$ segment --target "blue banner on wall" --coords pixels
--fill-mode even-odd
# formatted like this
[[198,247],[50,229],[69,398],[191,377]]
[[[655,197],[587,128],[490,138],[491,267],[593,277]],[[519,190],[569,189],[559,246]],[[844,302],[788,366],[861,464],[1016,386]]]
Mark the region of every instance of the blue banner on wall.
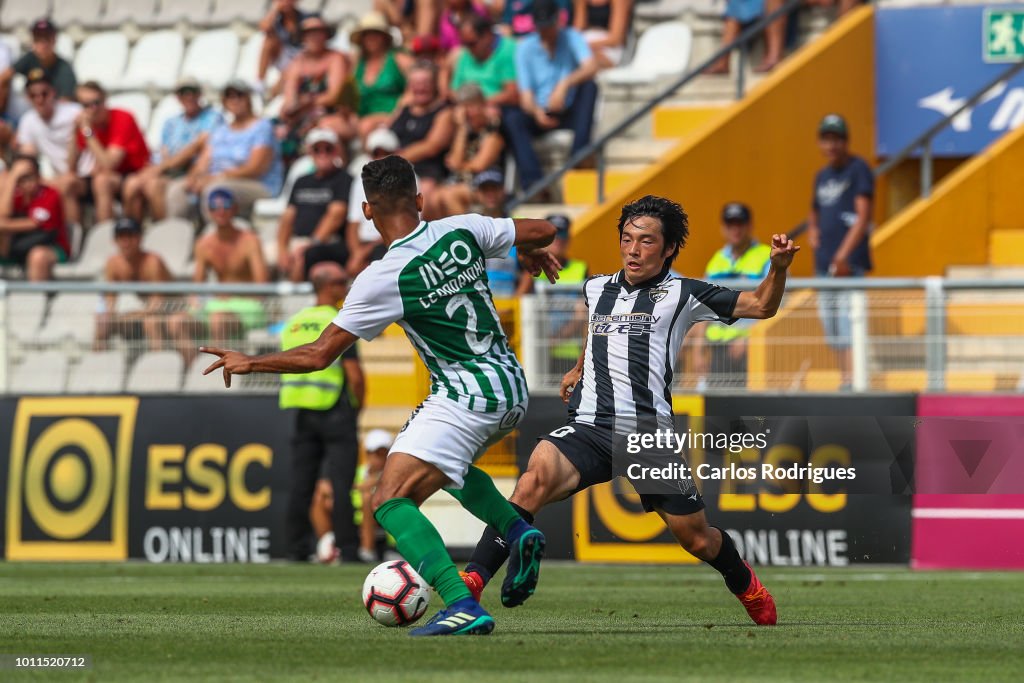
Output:
[[[927,7],[876,10],[876,71],[877,151],[880,156],[891,156],[959,107],[978,90],[1008,68],[1016,53],[1024,53],[1024,36],[1017,33],[1018,19],[1024,8],[999,5],[997,10],[981,6]],[[1008,83],[1002,83],[986,93],[979,104],[954,118],[951,125],[934,139],[934,156],[957,157],[975,154],[1005,133],[1024,122],[1024,74],[1019,74]]]

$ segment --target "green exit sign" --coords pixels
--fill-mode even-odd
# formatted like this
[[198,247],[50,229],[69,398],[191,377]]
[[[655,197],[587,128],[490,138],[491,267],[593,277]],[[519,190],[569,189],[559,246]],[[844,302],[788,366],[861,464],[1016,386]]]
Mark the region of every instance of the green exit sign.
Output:
[[987,9],[984,16],[983,57],[986,62],[1006,62],[1019,61],[1024,58],[1024,9],[1013,9],[1003,10]]

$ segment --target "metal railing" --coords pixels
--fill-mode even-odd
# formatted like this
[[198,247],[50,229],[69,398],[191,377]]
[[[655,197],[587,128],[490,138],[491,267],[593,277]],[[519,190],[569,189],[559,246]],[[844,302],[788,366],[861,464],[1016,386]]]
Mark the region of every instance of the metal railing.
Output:
[[597,199],[599,203],[604,201],[604,182],[606,167],[604,149],[609,142],[620,135],[680,89],[696,78],[717,61],[735,51],[739,52],[738,76],[736,86],[736,100],[744,96],[746,84],[745,71],[750,43],[760,35],[768,25],[791,14],[802,5],[802,0],[789,0],[781,7],[747,27],[733,42],[721,47],[697,66],[689,70],[587,146],[574,154],[559,168],[544,177],[508,203],[508,209],[510,213],[522,204],[526,203],[551,186],[583,161],[594,155],[596,159],[597,183]]

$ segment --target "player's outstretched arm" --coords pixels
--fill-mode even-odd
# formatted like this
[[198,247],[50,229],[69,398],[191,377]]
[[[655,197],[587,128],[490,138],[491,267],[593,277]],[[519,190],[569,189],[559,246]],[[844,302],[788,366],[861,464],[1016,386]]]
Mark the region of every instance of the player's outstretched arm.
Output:
[[771,265],[767,275],[754,292],[740,292],[733,314],[734,318],[768,319],[774,316],[778,310],[785,288],[787,271],[796,253],[800,249],[786,234],[776,234],[772,236]]
[[279,374],[284,373],[305,373],[324,369],[356,341],[356,336],[334,324],[329,324],[314,342],[295,347],[286,351],[256,356],[250,356],[239,352],[212,347],[200,347],[200,352],[208,353],[219,357],[202,374],[207,375],[221,368],[226,388],[231,386],[231,376],[258,372]]

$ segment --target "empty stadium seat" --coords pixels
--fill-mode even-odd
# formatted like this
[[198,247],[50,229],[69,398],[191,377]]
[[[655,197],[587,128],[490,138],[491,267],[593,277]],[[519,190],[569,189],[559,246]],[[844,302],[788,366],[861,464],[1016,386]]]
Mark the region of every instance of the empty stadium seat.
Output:
[[10,391],[14,394],[58,394],[64,392],[68,367],[68,358],[62,351],[45,351],[32,353],[26,356],[21,363],[14,367],[10,376]]
[[174,351],[166,351],[154,352],[150,351],[143,354],[137,359],[128,376],[125,389],[129,393],[147,394],[158,393],[174,393],[180,390],[182,383],[182,375],[184,363],[180,354]]
[[188,47],[181,70],[182,74],[194,77],[206,86],[219,90],[233,77],[238,60],[239,44],[238,37],[233,31],[226,29],[218,29],[201,33],[192,40]]
[[40,17],[48,16],[52,5],[51,0],[4,0],[0,15],[0,26],[7,28],[22,26],[27,26]]
[[160,255],[168,267],[171,273],[177,277],[187,276],[191,274],[188,265],[193,245],[194,225],[189,221],[178,218],[167,218],[149,226],[143,237],[143,247]]
[[124,110],[132,114],[141,131],[145,131],[148,126],[151,114],[151,99],[143,92],[125,92],[109,96],[108,101],[108,106],[112,108]]
[[[241,48],[237,67],[234,75],[248,83],[255,85],[259,84],[258,69],[261,52],[265,38],[264,33],[256,32],[249,37]],[[280,77],[280,72],[271,64],[264,81],[269,84],[274,84]]]
[[144,34],[131,50],[125,74],[118,85],[120,89],[129,90],[151,88],[170,91],[175,85],[185,50],[183,37],[179,32],[171,30],[160,30]]
[[62,32],[58,33],[55,45],[55,52],[66,61],[73,64],[76,52],[74,39],[67,33]]
[[54,274],[58,279],[67,278],[94,278],[102,273],[108,258],[116,252],[116,246],[113,240],[113,221],[104,221],[93,226],[84,237],[82,248],[78,260],[72,263],[58,264],[54,267]]
[[100,26],[103,4],[103,0],[56,0],[53,4],[53,8],[49,18],[61,29],[70,25],[83,26]]
[[118,393],[123,390],[126,366],[126,360],[123,352],[116,350],[97,352],[87,352],[78,363],[72,367],[68,375],[66,392],[70,394],[107,394]]
[[621,85],[641,85],[654,83],[660,78],[672,75],[682,75],[688,66],[692,44],[692,31],[686,23],[675,21],[669,21],[652,26],[640,36],[634,57],[629,64],[605,71],[598,77],[602,83]]
[[204,23],[208,25],[225,25],[235,21],[240,21],[250,24],[257,24],[266,13],[268,3],[264,0],[213,0],[213,9]]
[[373,0],[326,0],[321,13],[327,23],[336,23],[347,17],[359,18],[374,10],[374,5]]
[[153,16],[156,11],[157,0],[107,0],[106,11],[99,21],[99,26],[106,28],[117,28],[127,22],[138,24],[145,18]]
[[211,0],[165,0],[159,4],[159,11],[146,15],[140,15],[138,21],[139,25],[144,27],[169,26],[181,21],[205,24],[205,18],[209,15],[211,7]]
[[83,345],[91,345],[95,336],[96,315],[100,307],[100,298],[98,294],[91,293],[87,294],[61,293],[55,295],[51,302],[46,321],[35,339],[42,344],[53,344],[71,340]]
[[171,93],[160,99],[152,113],[151,118],[146,134],[147,144],[152,153],[159,150],[161,146],[161,140],[163,128],[167,120],[182,112],[182,107],[175,94]]
[[78,83],[95,80],[108,89],[115,89],[124,73],[128,56],[128,41],[125,35],[118,31],[106,31],[91,35],[79,48],[75,56],[74,69]]
[[[199,355],[192,363],[186,371],[184,377],[183,391],[187,393],[218,393],[232,390],[224,386],[222,372],[204,376],[201,372],[212,362],[209,356]],[[234,386],[239,382],[233,382]]]
[[15,292],[8,295],[6,309],[7,329],[13,337],[22,341],[32,341],[36,336],[42,323],[46,308],[46,294],[39,292]]
[[12,60],[17,60],[22,52],[21,43],[15,35],[4,33],[6,34],[0,34],[0,41],[7,46],[10,52]]

